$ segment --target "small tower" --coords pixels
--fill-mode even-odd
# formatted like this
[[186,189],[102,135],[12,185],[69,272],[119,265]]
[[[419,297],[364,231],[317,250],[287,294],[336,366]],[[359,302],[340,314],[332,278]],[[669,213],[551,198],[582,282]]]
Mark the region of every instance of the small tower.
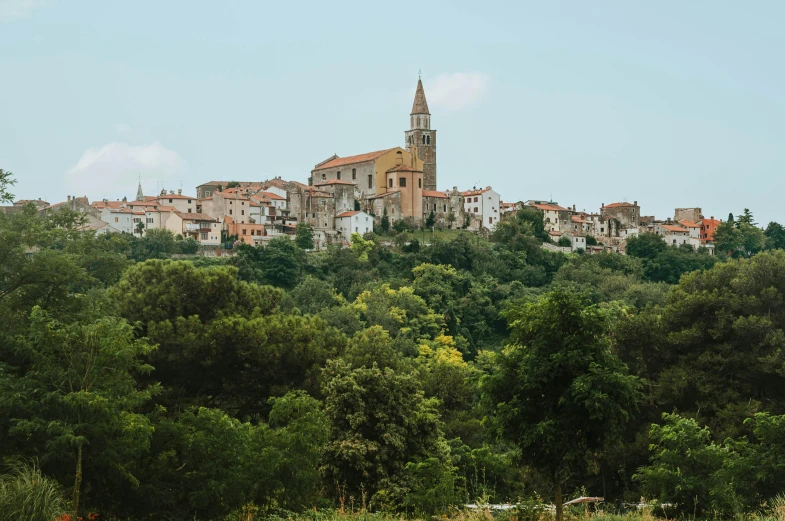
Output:
[[412,111],[410,115],[410,129],[405,132],[406,148],[409,152],[416,153],[423,162],[423,190],[436,190],[437,183],[436,174],[436,130],[432,130],[430,124],[430,115],[421,79],[419,79],[416,90]]
[[139,177],[139,182],[136,197],[136,201],[140,201],[144,200],[144,196],[143,191],[141,185],[141,180]]

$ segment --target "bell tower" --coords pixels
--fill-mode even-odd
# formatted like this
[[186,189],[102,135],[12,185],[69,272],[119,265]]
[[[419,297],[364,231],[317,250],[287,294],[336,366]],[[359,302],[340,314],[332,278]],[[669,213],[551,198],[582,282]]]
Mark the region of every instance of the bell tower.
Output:
[[416,153],[423,162],[423,190],[436,190],[437,183],[436,174],[436,130],[431,129],[430,115],[421,79],[419,79],[417,86],[413,105],[410,117],[410,129],[405,132],[406,148],[409,152]]

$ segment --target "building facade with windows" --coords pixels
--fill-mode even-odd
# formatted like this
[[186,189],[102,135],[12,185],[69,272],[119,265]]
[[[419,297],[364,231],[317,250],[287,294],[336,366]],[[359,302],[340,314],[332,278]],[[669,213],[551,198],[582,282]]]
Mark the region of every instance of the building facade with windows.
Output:
[[348,242],[351,240],[351,233],[357,233],[363,235],[373,231],[374,227],[374,220],[372,216],[362,211],[346,211],[335,216],[335,229],[338,233],[343,241]]

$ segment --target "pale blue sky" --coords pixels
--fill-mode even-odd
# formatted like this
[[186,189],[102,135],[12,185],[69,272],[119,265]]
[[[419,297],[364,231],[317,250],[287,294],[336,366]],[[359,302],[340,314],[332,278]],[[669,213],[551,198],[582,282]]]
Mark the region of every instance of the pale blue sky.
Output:
[[277,175],[304,182],[314,164],[335,153],[345,156],[401,145],[420,68],[438,137],[438,188],[493,185],[506,201],[549,198],[590,211],[615,200],[638,200],[644,215],[672,216],[673,207],[698,206],[718,218],[750,206],[760,223],[785,219],[782,202],[785,178],[785,1],[695,1],[451,2],[273,2],[0,0],[0,167],[16,173],[18,197],[64,200],[67,193],[95,198],[134,196],[138,172],[148,194],[161,185],[194,194],[194,186],[210,179],[261,179]]

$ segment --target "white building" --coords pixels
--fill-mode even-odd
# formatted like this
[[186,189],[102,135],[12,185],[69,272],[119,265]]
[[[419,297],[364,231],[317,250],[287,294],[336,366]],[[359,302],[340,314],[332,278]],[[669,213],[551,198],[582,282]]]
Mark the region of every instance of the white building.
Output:
[[114,229],[121,233],[127,233],[131,234],[135,233],[134,211],[127,207],[113,208],[106,207],[101,210],[101,220],[109,225]]
[[343,237],[346,242],[350,241],[351,233],[358,233],[363,235],[369,232],[373,232],[373,218],[367,213],[360,211],[346,211],[335,216],[335,230]]
[[540,210],[543,214],[544,231],[568,231],[572,230],[571,213],[569,209],[560,206],[553,202],[530,200],[525,203],[524,207],[531,207]]
[[159,207],[174,207],[177,211],[185,213],[192,213],[196,211],[196,208],[198,199],[195,197],[186,196],[182,195],[182,190],[178,190],[177,194],[173,193],[171,190],[169,194],[162,193],[155,200]]
[[689,239],[688,243],[692,245],[696,250],[700,247],[700,231],[701,227],[699,224],[689,220],[684,219],[678,223],[684,227],[688,230],[688,235]]
[[468,214],[472,215],[481,222],[484,227],[490,230],[494,229],[501,217],[500,202],[500,195],[489,186],[484,189],[478,190],[473,190],[462,192],[464,199],[464,211]]
[[663,237],[666,243],[670,246],[679,246],[683,244],[691,244],[689,234],[689,229],[678,224],[658,224],[655,225],[655,233]]

